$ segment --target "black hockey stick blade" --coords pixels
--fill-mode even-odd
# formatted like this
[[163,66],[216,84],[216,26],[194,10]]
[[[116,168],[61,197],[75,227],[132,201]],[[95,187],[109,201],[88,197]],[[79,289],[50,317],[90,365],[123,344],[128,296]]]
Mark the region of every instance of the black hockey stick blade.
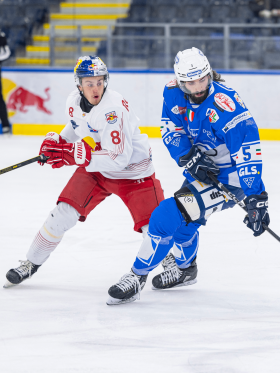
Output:
[[0,175],[6,173],[24,166],[35,162],[39,161],[43,163],[44,163],[47,161],[48,157],[47,157],[43,154],[40,155],[25,161],[19,163],[8,167],[0,170]]
[[[219,181],[217,179],[214,174],[210,173],[212,172],[207,172],[208,177],[212,180],[213,183],[217,186],[224,192],[238,205],[247,213],[247,211],[242,201],[239,201],[236,196],[232,193]],[[280,242],[280,237],[267,226],[266,224],[262,223],[263,228],[270,234],[278,241]]]

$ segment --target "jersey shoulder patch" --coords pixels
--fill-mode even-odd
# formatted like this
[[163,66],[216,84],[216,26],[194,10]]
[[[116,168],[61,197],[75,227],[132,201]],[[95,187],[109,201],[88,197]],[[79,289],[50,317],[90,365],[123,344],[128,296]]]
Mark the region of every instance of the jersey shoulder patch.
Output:
[[175,79],[171,80],[168,84],[167,82],[166,86],[168,90],[176,88],[180,88],[179,87],[177,83],[177,81],[178,80]]
[[[221,130],[226,133],[240,123],[240,122],[249,120],[253,121],[252,115],[247,109],[245,105],[239,95],[232,89],[228,87],[225,87],[215,82],[215,89],[213,93],[208,98],[209,105],[206,110],[206,114],[212,126],[216,130]],[[246,123],[251,124],[251,121]]]

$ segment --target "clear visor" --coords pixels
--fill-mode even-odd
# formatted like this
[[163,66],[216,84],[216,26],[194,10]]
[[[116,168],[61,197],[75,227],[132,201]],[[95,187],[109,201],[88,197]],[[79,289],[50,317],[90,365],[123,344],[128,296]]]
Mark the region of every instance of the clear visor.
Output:
[[[196,94],[208,89],[211,84],[213,80],[211,75],[210,73],[204,77],[200,78],[199,81],[203,84],[205,78],[207,79],[208,77],[208,81],[207,84],[205,88],[201,90],[202,89],[195,89],[195,82],[193,81],[187,81],[189,82],[183,81],[179,81],[178,83],[181,90],[185,93],[189,95],[192,94]],[[191,85],[193,82],[194,90],[195,91],[189,90],[191,89]],[[186,83],[191,83],[189,86],[189,88],[186,87]]]
[[87,77],[84,77],[82,81],[82,78],[79,79],[79,84],[84,87],[86,86],[89,87],[93,88],[94,87],[100,87],[105,85],[105,79],[101,76],[97,78],[99,79],[87,79]]
[[[81,74],[83,75],[81,77],[80,73],[78,77],[76,73],[75,76],[75,82],[81,86],[87,85],[92,87],[95,86],[99,86],[104,85],[105,89],[107,87],[109,78],[109,74],[108,73],[106,74],[95,75],[96,79],[97,78],[99,79],[90,80],[90,79],[87,81],[86,77],[90,78],[94,76],[89,74],[85,75]],[[104,77],[104,79],[101,78]]]

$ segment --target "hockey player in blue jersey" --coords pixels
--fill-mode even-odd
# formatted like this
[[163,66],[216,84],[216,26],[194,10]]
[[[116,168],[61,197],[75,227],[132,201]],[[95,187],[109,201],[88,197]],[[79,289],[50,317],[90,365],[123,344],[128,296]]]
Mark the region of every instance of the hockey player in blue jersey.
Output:
[[[206,224],[208,218],[214,213],[235,206],[234,202],[226,197],[223,192],[213,185],[207,173],[212,172],[239,200],[243,200],[248,213],[243,221],[253,232],[254,236],[260,236],[264,231],[262,223],[269,224],[268,205],[268,198],[262,178],[262,168],[261,149],[257,125],[239,94],[222,83],[221,75],[212,70],[206,56],[198,49],[192,48],[176,54],[174,67],[176,78],[165,86],[163,95],[164,99],[163,104],[161,132],[163,141],[178,166],[185,168],[184,172],[185,180],[181,188],[172,197],[161,202],[150,218],[148,234],[142,244],[130,272],[122,277],[119,282],[109,289],[108,305],[121,304],[137,300],[144,286],[149,272],[163,262],[164,271],[152,279],[153,289],[163,289],[194,284],[197,276],[197,266],[196,261],[199,239],[199,227]],[[174,257],[171,253],[165,258],[173,247]]]

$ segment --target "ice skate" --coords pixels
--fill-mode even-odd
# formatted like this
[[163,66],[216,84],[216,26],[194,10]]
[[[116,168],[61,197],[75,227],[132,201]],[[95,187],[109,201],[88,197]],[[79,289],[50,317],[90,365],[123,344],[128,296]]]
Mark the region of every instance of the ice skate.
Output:
[[165,271],[167,271],[169,269],[174,268],[172,267],[177,266],[176,263],[175,258],[172,252],[168,252],[170,253],[163,259],[161,263],[164,270]]
[[6,275],[7,280],[3,287],[6,288],[20,284],[22,282],[27,279],[32,277],[34,273],[36,273],[40,265],[36,265],[27,260],[26,261],[20,260],[21,265],[17,268],[9,270]]
[[198,272],[196,262],[196,257],[192,262],[190,267],[185,269],[181,269],[176,265],[169,269],[154,277],[152,281],[152,286],[153,284],[152,290],[159,290],[171,288],[175,287],[191,285],[196,283],[197,281],[196,277]]
[[8,126],[6,126],[2,127],[2,132],[1,130],[0,128],[0,133],[2,136],[3,137],[10,137],[12,134],[12,129],[11,124]]
[[117,305],[132,302],[140,298],[140,291],[144,288],[148,275],[136,275],[131,269],[131,272],[125,275],[120,279],[118,283],[110,287],[108,291],[109,297],[106,303],[108,305]]

